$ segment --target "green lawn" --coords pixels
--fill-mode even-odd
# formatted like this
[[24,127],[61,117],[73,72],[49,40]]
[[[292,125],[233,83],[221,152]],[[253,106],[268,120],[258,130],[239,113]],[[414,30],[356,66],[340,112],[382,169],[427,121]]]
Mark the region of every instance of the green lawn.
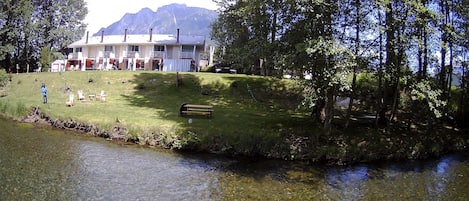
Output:
[[[382,159],[414,159],[437,155],[453,150],[464,150],[469,141],[463,132],[443,128],[435,129],[429,134],[426,129],[407,127],[397,124],[385,130],[375,129],[369,121],[353,121],[348,130],[334,129],[331,134],[325,135],[317,124],[313,123],[308,112],[297,109],[302,99],[300,95],[302,90],[293,80],[254,76],[206,73],[179,73],[183,80],[182,86],[176,87],[176,73],[168,73],[141,71],[137,72],[123,71],[90,71],[82,72],[13,74],[11,81],[0,96],[0,113],[16,118],[26,117],[31,108],[36,106],[54,119],[66,120],[71,119],[77,122],[95,125],[110,132],[116,126],[128,128],[125,138],[146,144],[178,149],[200,150],[224,153],[235,155],[258,155],[286,159],[326,160],[339,164],[346,162],[368,161]],[[214,105],[213,118],[193,116],[191,124],[188,117],[179,117],[179,109],[182,103]],[[92,101],[81,102],[77,100],[73,107],[67,107],[65,103],[68,97],[66,90],[68,86],[77,97],[77,91],[82,90],[87,98],[89,94],[98,94],[103,90],[107,96],[106,102]],[[43,82],[47,85],[49,93],[49,103],[43,105],[40,87]],[[343,119],[334,119],[337,125],[343,125]]]
[[[67,120],[72,119],[79,122],[93,124],[105,129],[110,129],[117,124],[127,127],[129,131],[127,135],[141,137],[149,134],[153,135],[160,134],[174,136],[183,135],[189,133],[196,134],[201,146],[209,146],[215,141],[222,139],[223,143],[246,152],[250,152],[254,149],[266,150],[271,148],[280,135],[291,132],[302,133],[309,129],[309,118],[303,113],[296,110],[300,98],[293,92],[298,90],[292,81],[254,76],[226,74],[202,73],[179,73],[183,80],[183,86],[176,87],[176,73],[151,72],[145,71],[138,72],[122,71],[89,71],[85,72],[44,73],[14,74],[11,82],[7,88],[7,96],[0,98],[0,112],[16,116],[24,116],[31,106],[38,106],[41,110],[55,119]],[[213,105],[215,111],[212,119],[194,116],[190,125],[187,117],[179,117],[178,112],[181,103],[202,104]],[[87,98],[89,94],[98,94],[103,90],[107,96],[106,102],[92,101],[82,102],[75,100],[74,107],[66,107],[65,103],[68,97],[66,87],[70,87],[76,98],[78,90],[82,90]],[[48,88],[49,100],[48,104],[43,104],[40,89],[41,83],[45,83]]]

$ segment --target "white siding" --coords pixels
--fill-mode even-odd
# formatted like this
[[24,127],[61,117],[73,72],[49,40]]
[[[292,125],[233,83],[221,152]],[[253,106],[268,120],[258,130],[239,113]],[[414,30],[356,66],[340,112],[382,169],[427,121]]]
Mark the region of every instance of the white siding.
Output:
[[166,59],[162,62],[164,63],[163,71],[168,72],[186,72],[190,71],[190,66],[191,60],[187,59]]

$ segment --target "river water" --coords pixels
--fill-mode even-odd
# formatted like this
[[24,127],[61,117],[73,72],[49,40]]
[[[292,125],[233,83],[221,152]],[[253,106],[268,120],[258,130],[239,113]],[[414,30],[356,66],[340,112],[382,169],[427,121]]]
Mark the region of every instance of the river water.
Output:
[[334,167],[273,160],[243,160],[203,154],[182,154],[164,150],[140,147],[136,145],[124,145],[108,142],[103,139],[85,136],[61,130],[47,129],[0,119],[0,200],[469,200],[469,156],[460,154],[449,155],[436,159],[422,161],[364,164],[342,167]]

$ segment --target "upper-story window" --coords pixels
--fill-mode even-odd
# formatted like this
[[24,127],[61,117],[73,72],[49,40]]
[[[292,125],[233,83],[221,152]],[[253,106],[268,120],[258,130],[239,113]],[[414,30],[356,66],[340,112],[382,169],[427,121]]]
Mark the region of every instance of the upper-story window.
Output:
[[82,47],[77,47],[79,48],[75,48],[75,52],[82,52]]
[[104,47],[104,51],[107,52],[114,52],[114,46],[109,45],[105,45]]
[[137,45],[129,45],[127,50],[130,52],[139,52],[139,46]]
[[182,52],[193,52],[194,48],[194,46],[188,45],[183,45],[182,48]]
[[165,51],[165,46],[163,45],[154,45],[154,51],[160,51],[161,52]]

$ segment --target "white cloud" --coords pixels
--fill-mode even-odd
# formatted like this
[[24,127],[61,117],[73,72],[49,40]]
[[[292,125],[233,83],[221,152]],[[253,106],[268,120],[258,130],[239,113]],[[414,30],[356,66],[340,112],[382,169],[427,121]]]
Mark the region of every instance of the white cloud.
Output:
[[143,8],[147,7],[154,11],[156,11],[159,7],[167,5],[174,3],[185,4],[192,7],[200,7],[215,10],[217,9],[217,5],[211,0],[85,0],[86,4],[87,2],[88,14],[84,20],[88,25],[87,30],[91,33],[96,33],[101,27],[106,27],[119,20],[123,17],[125,13],[136,13]]

